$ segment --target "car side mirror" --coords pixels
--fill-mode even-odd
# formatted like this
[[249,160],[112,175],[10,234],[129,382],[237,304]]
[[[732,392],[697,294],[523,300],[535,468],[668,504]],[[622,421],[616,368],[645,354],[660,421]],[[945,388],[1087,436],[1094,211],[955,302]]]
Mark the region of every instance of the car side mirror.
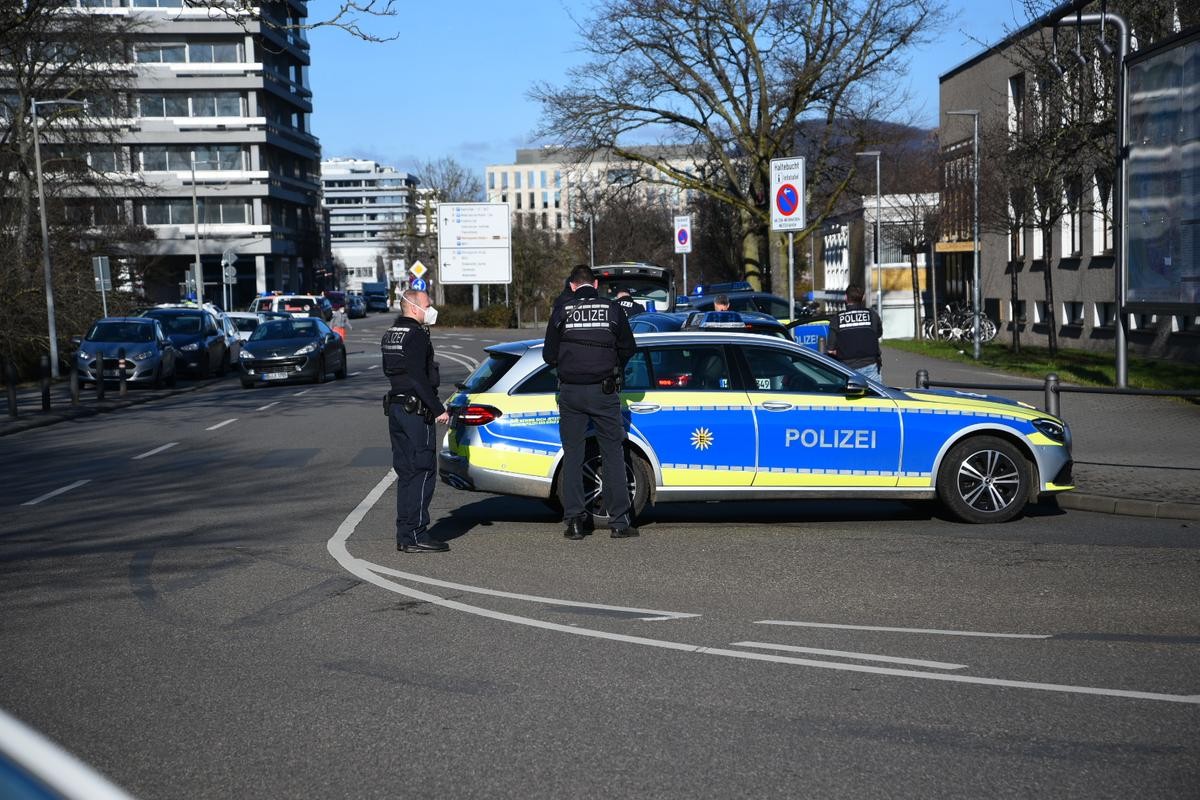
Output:
[[82,342],[82,336],[72,336],[70,339],[70,343],[76,346],[80,346]]
[[847,397],[860,397],[865,396],[868,390],[867,380],[859,375],[852,375],[847,378],[844,392]]

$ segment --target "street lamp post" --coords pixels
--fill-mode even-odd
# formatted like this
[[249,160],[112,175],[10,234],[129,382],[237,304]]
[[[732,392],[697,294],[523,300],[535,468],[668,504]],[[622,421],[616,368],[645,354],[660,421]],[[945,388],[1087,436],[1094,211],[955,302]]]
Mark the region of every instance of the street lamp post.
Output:
[[41,159],[38,109],[38,105],[75,105],[87,108],[87,101],[58,99],[54,100],[31,100],[35,157],[35,170],[39,202],[45,287],[48,321],[49,351],[52,377],[56,379],[60,377],[52,281],[52,273],[49,240]]
[[971,116],[973,120],[973,190],[974,194],[973,205],[973,289],[972,293],[973,337],[973,356],[975,360],[980,360],[980,311],[981,303],[980,238],[979,228],[980,220],[979,194],[979,110],[956,110],[946,111],[947,115],[960,116]]
[[882,248],[880,240],[881,230],[881,208],[880,151],[866,151],[854,153],[857,157],[874,157],[876,169],[876,212],[873,256],[877,287],[876,296],[877,313],[882,320],[882,273],[880,267]]
[[204,284],[199,229],[198,206],[196,183],[196,162],[195,155],[193,152],[190,157],[191,186],[195,249],[194,260],[194,270],[196,285],[196,297],[197,305],[203,306],[204,300]]

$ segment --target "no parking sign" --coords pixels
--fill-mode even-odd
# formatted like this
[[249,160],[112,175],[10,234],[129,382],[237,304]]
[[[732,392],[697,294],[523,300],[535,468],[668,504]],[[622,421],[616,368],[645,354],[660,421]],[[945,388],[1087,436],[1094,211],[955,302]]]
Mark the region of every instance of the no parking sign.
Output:
[[805,162],[803,157],[786,159],[774,159],[770,162],[772,207],[771,226],[772,231],[782,232],[802,230],[806,225]]
[[683,254],[690,253],[692,249],[690,226],[690,215],[674,216],[674,252],[677,254]]

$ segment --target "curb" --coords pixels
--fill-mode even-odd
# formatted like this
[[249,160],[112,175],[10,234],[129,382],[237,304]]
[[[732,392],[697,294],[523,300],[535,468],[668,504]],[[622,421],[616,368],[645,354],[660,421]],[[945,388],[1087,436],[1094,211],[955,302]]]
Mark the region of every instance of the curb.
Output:
[[1072,492],[1065,492],[1055,496],[1060,508],[1127,516],[1185,520],[1200,520],[1200,504],[1121,498]]

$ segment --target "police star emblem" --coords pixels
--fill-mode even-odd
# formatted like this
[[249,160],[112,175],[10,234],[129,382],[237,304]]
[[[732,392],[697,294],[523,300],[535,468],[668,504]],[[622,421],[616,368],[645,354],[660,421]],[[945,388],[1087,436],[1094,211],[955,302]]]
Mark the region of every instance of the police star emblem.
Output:
[[690,436],[692,446],[698,450],[702,451],[708,449],[713,443],[714,438],[712,432],[707,428],[702,427],[693,431]]

